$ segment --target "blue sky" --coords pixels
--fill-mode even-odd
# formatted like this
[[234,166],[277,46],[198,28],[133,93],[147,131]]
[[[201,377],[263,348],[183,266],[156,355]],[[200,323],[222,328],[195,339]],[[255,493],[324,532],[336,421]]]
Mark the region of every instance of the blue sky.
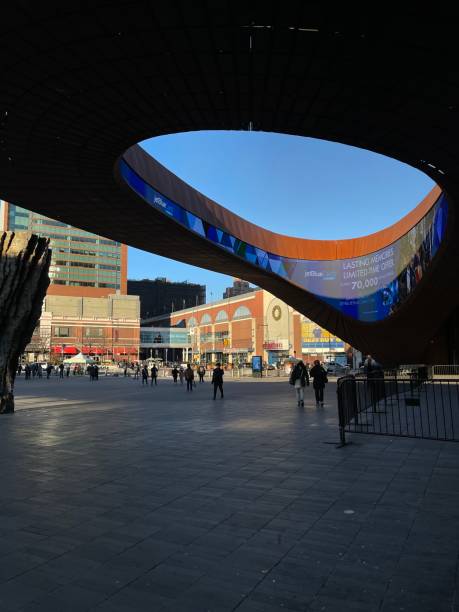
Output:
[[[315,139],[260,132],[191,132],[158,137],[143,142],[142,146],[164,165],[194,187],[229,209],[262,226],[280,233],[318,239],[333,239],[359,236],[374,232],[395,222],[415,206],[434,185],[430,178],[411,167],[389,158],[357,148]],[[130,248],[129,253],[129,278],[154,278],[161,275],[171,280],[197,282],[207,285],[207,300],[220,299],[225,287],[231,284],[232,278]]]

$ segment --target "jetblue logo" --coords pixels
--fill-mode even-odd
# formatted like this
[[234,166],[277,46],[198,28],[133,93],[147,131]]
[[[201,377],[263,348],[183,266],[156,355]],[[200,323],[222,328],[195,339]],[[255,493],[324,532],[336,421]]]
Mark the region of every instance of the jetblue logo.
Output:
[[154,199],[154,203],[159,206],[163,208],[166,208],[166,203],[158,196],[157,195]]

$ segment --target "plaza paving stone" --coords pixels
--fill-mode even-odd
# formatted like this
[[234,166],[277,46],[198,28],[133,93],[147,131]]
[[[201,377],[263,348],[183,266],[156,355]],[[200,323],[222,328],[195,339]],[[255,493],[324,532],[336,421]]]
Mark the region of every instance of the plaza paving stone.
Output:
[[16,382],[17,413],[0,417],[0,446],[3,462],[0,496],[0,611],[79,611],[270,612],[277,610],[343,612],[458,611],[459,493],[459,445],[451,443],[360,435],[349,436],[354,443],[342,449],[326,443],[338,440],[334,383],[328,384],[325,409],[316,409],[311,388],[307,389],[305,409],[297,408],[292,390],[285,379],[258,381],[226,381],[224,400],[212,401],[210,383],[198,384],[193,393],[165,378],[154,389],[129,378],[103,378],[95,382],[75,377],[62,380],[55,378]]

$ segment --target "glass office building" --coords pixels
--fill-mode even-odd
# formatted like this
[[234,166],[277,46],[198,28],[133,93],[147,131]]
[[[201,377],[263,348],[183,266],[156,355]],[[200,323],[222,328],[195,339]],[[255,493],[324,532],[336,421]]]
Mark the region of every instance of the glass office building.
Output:
[[41,236],[50,238],[50,244],[52,252],[50,271],[51,286],[88,288],[87,294],[92,294],[91,288],[97,291],[98,295],[120,292],[126,294],[126,247],[120,243],[79,229],[67,224],[27,210],[13,204],[4,204],[4,211],[3,215],[5,228],[11,231],[27,230]]

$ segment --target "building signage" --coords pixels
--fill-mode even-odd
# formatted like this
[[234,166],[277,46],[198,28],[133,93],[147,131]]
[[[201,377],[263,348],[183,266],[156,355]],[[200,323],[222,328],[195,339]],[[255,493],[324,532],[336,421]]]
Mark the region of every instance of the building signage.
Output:
[[268,350],[288,350],[288,342],[285,338],[280,340],[274,341],[270,341],[263,343],[263,349]]

